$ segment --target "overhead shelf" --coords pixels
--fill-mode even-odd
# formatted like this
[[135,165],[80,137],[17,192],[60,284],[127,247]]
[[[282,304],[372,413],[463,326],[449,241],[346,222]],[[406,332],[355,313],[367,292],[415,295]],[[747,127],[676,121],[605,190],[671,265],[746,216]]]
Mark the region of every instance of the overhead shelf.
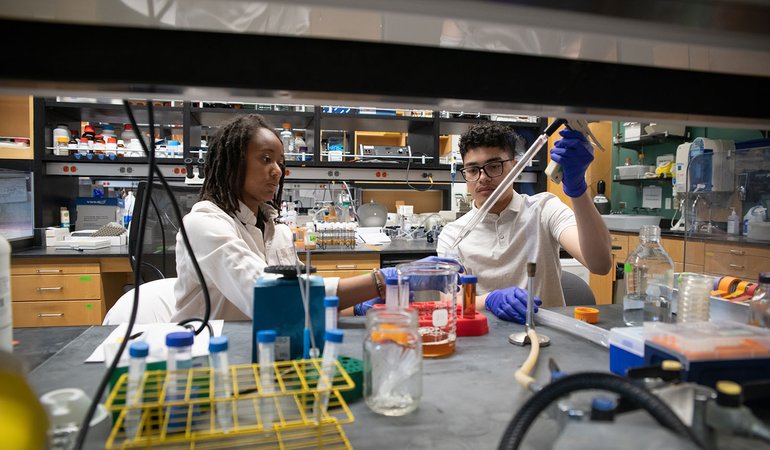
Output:
[[683,143],[687,138],[683,136],[673,135],[670,134],[666,131],[663,132],[650,134],[641,136],[636,140],[627,141],[616,138],[613,139],[613,143],[621,147],[636,150],[640,150],[644,147],[653,145],[657,145],[665,143]]

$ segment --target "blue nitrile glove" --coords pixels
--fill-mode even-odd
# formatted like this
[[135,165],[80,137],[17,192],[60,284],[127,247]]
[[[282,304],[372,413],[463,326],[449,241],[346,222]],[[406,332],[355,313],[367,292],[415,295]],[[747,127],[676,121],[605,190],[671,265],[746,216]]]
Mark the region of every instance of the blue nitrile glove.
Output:
[[[526,290],[514,286],[507,288],[493,291],[488,294],[485,301],[485,308],[499,318],[503,320],[524,324],[526,320],[527,299],[528,295]],[[537,313],[538,307],[542,302],[539,297],[534,296],[534,312]]]
[[445,263],[458,265],[460,268],[458,273],[465,273],[464,267],[459,261],[453,258],[447,257],[429,256],[416,261],[415,262],[421,263]]
[[[376,297],[361,303],[354,305],[354,316],[365,316],[368,310],[376,304],[382,304],[386,300],[379,297]],[[397,269],[394,267],[388,267],[379,269],[384,279],[393,278],[397,278],[398,276]]]
[[563,174],[562,184],[564,193],[570,197],[574,198],[579,197],[586,191],[587,187],[585,179],[585,172],[589,165],[593,160],[593,147],[582,133],[578,131],[568,129],[564,129],[559,132],[563,139],[556,141],[550,153],[551,159],[561,165]]
[[[445,287],[444,282],[446,281],[441,277],[429,276],[425,276],[418,279],[410,281],[411,292],[410,293],[410,302],[414,291],[417,290],[437,290],[443,292]],[[465,269],[461,263],[455,259],[447,257],[429,256],[416,261],[416,263],[441,263],[459,266],[459,273],[464,273]],[[458,278],[458,285],[459,283],[459,276]]]
[[354,316],[365,316],[369,309],[371,309],[374,305],[378,304],[382,304],[386,301],[378,297],[369,300],[355,305],[354,308]]

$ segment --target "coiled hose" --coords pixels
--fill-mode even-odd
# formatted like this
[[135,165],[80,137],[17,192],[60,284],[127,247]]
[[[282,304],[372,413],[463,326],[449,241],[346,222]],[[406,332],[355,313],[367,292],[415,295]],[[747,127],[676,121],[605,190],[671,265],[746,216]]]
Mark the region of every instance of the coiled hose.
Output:
[[508,425],[499,445],[499,450],[518,449],[527,431],[540,414],[552,403],[562,397],[576,391],[595,389],[613,392],[622,396],[631,403],[646,410],[658,423],[680,435],[690,438],[699,448],[704,448],[703,444],[689,427],[685,425],[673,411],[661,400],[645,388],[626,379],[613,374],[598,372],[586,372],[566,376],[547,385],[527,400]]

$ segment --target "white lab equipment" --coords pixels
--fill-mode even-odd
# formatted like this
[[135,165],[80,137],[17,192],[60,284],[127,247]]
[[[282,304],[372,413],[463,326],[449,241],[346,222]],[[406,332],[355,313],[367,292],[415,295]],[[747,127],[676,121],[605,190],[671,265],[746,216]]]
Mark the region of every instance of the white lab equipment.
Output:
[[318,382],[317,388],[319,392],[318,396],[319,400],[314,404],[313,415],[320,422],[322,416],[326,411],[328,407],[330,390],[332,386],[336,368],[335,363],[339,354],[338,346],[342,343],[344,334],[342,330],[327,330],[325,334],[325,341],[321,366],[321,373]]
[[225,400],[216,402],[215,411],[218,423],[222,430],[226,433],[232,429],[233,421],[233,417],[231,404],[229,400],[232,396],[232,387],[229,363],[228,358],[228,339],[225,335],[224,336],[211,337],[209,341],[209,362],[212,373],[211,375],[212,383],[211,388],[214,398]]
[[338,325],[338,314],[339,298],[336,296],[328,296],[324,298],[325,316],[325,330],[337,329]]
[[[274,373],[275,351],[275,343],[277,334],[275,330],[262,330],[257,333],[259,370],[261,389],[263,395],[272,394],[275,390],[275,377]],[[275,415],[274,398],[269,396],[261,398],[260,407],[262,414],[263,429],[271,429]]]
[[131,343],[129,350],[129,366],[127,380],[126,403],[127,407],[124,421],[126,434],[129,439],[135,439],[141,422],[142,409],[134,408],[130,408],[142,403],[143,396],[142,389],[142,382],[146,369],[147,361],[147,357],[149,353],[149,345],[143,341],[136,341]]
[[676,154],[675,174],[672,181],[675,192],[730,192],[734,190],[735,142],[728,140],[716,140],[704,138],[696,138],[691,144],[685,143],[678,146]]
[[470,232],[487,214],[492,207],[499,201],[500,197],[510,189],[525,167],[527,167],[532,159],[547,141],[549,136],[565,123],[566,119],[555,119],[540,136],[538,136],[530,147],[524,154],[511,171],[505,176],[501,182],[484,203],[481,208],[477,209],[475,213],[461,230],[450,247],[455,249]]

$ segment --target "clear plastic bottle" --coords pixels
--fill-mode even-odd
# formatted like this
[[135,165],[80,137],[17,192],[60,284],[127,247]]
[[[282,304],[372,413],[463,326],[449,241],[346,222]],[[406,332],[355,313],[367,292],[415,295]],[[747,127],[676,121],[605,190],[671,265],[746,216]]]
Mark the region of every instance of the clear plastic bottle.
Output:
[[129,407],[138,405],[143,402],[143,393],[141,392],[142,382],[146,370],[147,362],[147,357],[149,353],[149,345],[143,341],[136,341],[131,343],[129,350],[129,366],[127,379],[126,404],[129,408],[124,419],[126,437],[133,440],[137,438],[137,434],[141,421],[142,409],[136,408],[132,409]]
[[225,399],[222,401],[217,401],[215,405],[216,416],[220,427],[226,433],[232,429],[233,419],[231,404],[228,400],[232,398],[232,387],[229,363],[228,358],[228,339],[225,335],[224,336],[211,337],[209,341],[209,363],[212,370],[212,383],[213,397],[217,399]]
[[398,276],[394,277],[385,277],[386,296],[385,303],[387,309],[391,310],[395,310],[399,309],[399,291]]
[[286,160],[295,160],[297,155],[294,155],[294,136],[291,130],[291,124],[287,122],[282,125],[283,129],[280,133],[280,138],[282,142],[284,150]]
[[710,297],[714,278],[710,276],[694,273],[685,272],[678,275],[678,304],[676,321],[680,323],[703,322],[709,321],[710,315]]
[[759,275],[759,285],[756,289],[750,302],[749,323],[751,325],[770,328],[770,272],[761,272]]
[[260,330],[257,334],[259,371],[262,397],[260,404],[260,409],[262,413],[262,421],[264,429],[268,430],[272,428],[273,422],[275,415],[274,398],[269,396],[275,391],[275,376],[274,372],[276,331],[272,330]]
[[673,290],[674,272],[673,262],[660,243],[660,228],[655,225],[643,225],[640,229],[640,244],[628,257],[624,266],[626,290],[623,300],[623,310],[624,322],[629,326],[640,326],[646,321],[670,322],[671,316],[671,295]]
[[390,310],[373,308],[368,311],[366,318],[366,335],[363,343],[364,367],[364,396],[367,406],[376,413],[388,416],[402,416],[416,409],[420,401],[422,393],[422,349],[421,338],[418,328],[418,315],[415,309]]
[[342,343],[344,334],[342,330],[335,329],[326,331],[324,337],[324,347],[321,365],[321,375],[318,381],[317,388],[319,392],[319,400],[314,406],[313,415],[320,421],[321,416],[327,411],[330,394],[330,390],[333,386],[333,382],[336,371],[336,367],[335,363],[339,354],[339,344]]
[[[179,402],[185,398],[188,376],[188,370],[192,368],[192,355],[191,350],[194,340],[193,332],[184,331],[168,333],[166,337],[167,354],[166,371],[166,402]],[[184,431],[188,407],[184,405],[175,405],[168,408],[168,431]]]
[[306,155],[308,151],[307,145],[302,135],[301,134],[297,134],[294,141],[294,148],[298,154],[297,160],[302,161],[306,161],[307,156]]
[[324,298],[325,316],[325,330],[332,330],[338,328],[338,314],[339,298],[336,296],[328,296]]
[[731,235],[740,235],[740,219],[736,212],[734,207],[731,207],[731,213],[727,219],[727,233]]

